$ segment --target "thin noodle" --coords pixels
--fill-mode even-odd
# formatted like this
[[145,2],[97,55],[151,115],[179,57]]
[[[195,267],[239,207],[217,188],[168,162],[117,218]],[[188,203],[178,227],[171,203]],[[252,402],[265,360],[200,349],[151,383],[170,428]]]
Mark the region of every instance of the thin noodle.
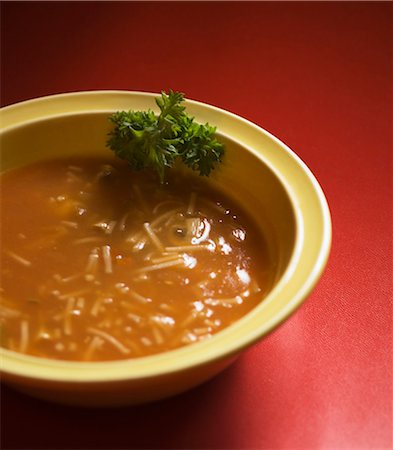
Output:
[[125,229],[127,220],[130,214],[130,212],[126,212],[121,218],[118,223],[118,227],[120,231],[124,231]]
[[83,274],[78,274],[72,275],[68,277],[63,278],[58,274],[54,274],[53,277],[55,280],[61,283],[67,283],[71,281],[75,280],[81,277],[82,275]]
[[101,241],[103,237],[99,236],[90,236],[92,237],[87,237],[74,240],[72,243],[74,245],[79,245],[87,243]]
[[150,317],[152,322],[153,322],[159,327],[163,330],[167,332],[168,328],[172,328],[175,324],[175,320],[171,317],[167,316],[163,316],[161,314]]
[[125,294],[129,292],[129,287],[124,283],[120,282],[115,284],[115,288],[120,291],[120,292]]
[[150,224],[147,222],[144,223],[144,228],[146,231],[149,237],[153,243],[157,248],[161,253],[164,250],[164,246],[163,245],[155,233],[152,229]]
[[84,358],[86,360],[90,360],[93,354],[104,342],[105,341],[101,338],[97,336],[94,336],[89,344],[85,353]]
[[28,260],[22,257],[11,251],[7,251],[6,253],[17,262],[26,267],[28,267],[32,265],[31,261]]
[[88,293],[90,291],[87,289],[80,289],[82,290],[74,291],[69,293],[58,295],[58,298],[62,300],[69,299],[67,298],[73,297],[77,297],[81,295],[82,294]]
[[80,309],[83,309],[85,305],[85,299],[82,297],[78,297],[76,301],[76,307]]
[[87,265],[85,269],[85,272],[90,273],[95,273],[95,272],[97,268],[99,257],[97,248],[96,248],[89,254]]
[[162,222],[169,218],[170,217],[176,214],[180,211],[181,211],[181,208],[177,208],[164,213],[153,220],[150,224],[152,228],[154,228]]
[[156,327],[152,327],[152,333],[157,345],[159,345],[163,344],[164,340],[164,339],[160,331]]
[[129,290],[129,295],[134,299],[143,304],[150,303],[151,301],[151,299],[143,296],[140,294],[132,290]]
[[130,353],[130,349],[125,346],[118,340],[114,337],[106,332],[90,327],[87,331],[92,334],[94,334],[104,339],[111,344],[121,352],[121,353],[126,354]]
[[90,314],[94,316],[98,316],[97,315],[99,311],[100,305],[101,307],[102,300],[101,298],[97,298],[90,311]]
[[112,273],[113,271],[112,266],[111,249],[109,245],[105,245],[103,246],[102,247],[102,252],[104,264],[104,267],[105,273]]
[[121,305],[125,308],[133,312],[127,312],[127,317],[134,321],[135,323],[139,323],[142,321],[142,317],[134,313],[134,311],[135,309],[129,304],[125,302],[121,302]]
[[218,305],[226,307],[231,307],[236,304],[240,304],[243,303],[243,298],[239,295],[232,298],[222,298],[218,299],[214,298],[208,298],[204,300],[204,304],[205,303],[212,306],[218,306]]
[[83,171],[82,167],[70,165],[69,164],[68,169],[73,170],[76,172],[83,172]]
[[81,167],[72,165],[68,165],[68,169],[71,170],[78,172],[83,172],[83,169]]
[[68,181],[76,181],[80,182],[81,180],[81,178],[77,176],[72,171],[68,171],[66,172],[67,180]]
[[257,282],[254,279],[251,281],[250,288],[252,292],[252,294],[255,294],[261,292],[262,289],[259,286]]
[[163,311],[172,312],[172,313],[176,311],[175,308],[167,304],[163,303],[161,304],[160,304],[159,308],[163,310]]
[[70,336],[72,333],[71,312],[74,307],[75,303],[75,297],[71,297],[67,300],[67,304],[64,317],[64,330],[63,330],[65,335]]
[[207,327],[203,328],[197,328],[193,329],[193,333],[197,335],[201,335],[209,333],[211,330],[211,328],[210,327]]
[[154,264],[158,264],[162,262],[170,261],[176,259],[181,258],[181,254],[177,253],[174,253],[172,254],[158,258],[152,258],[151,260]]
[[1,305],[0,308],[0,317],[12,319],[10,318],[17,318],[21,316],[22,314],[20,311],[14,310],[5,306]]
[[197,245],[193,245],[175,246],[165,247],[165,251],[168,252],[176,252],[195,251],[210,250],[212,246],[210,245],[212,244],[195,244]]
[[189,344],[195,342],[197,340],[197,336],[191,332],[187,332],[181,339],[181,342],[184,344]]
[[197,314],[194,312],[192,312],[184,321],[180,324],[180,328],[183,328],[187,326],[193,322],[198,318]]
[[21,322],[20,337],[20,341],[19,350],[20,352],[25,353],[27,349],[28,345],[29,337],[29,326],[28,321],[24,320]]
[[61,222],[62,224],[71,228],[77,229],[78,228],[78,224],[75,222],[63,220]]
[[148,338],[143,336],[143,337],[140,338],[140,342],[141,341],[143,345],[147,346],[151,346],[152,345],[152,341]]
[[213,321],[209,319],[205,319],[204,322],[207,326],[215,328],[216,327],[220,325],[220,323],[214,323],[217,322],[217,320],[215,321]]
[[166,268],[182,265],[183,265],[184,267],[185,263],[183,258],[174,260],[171,261],[163,262],[159,264],[155,264],[150,266],[146,266],[141,268],[134,272],[137,273],[142,273],[154,271],[159,270]]

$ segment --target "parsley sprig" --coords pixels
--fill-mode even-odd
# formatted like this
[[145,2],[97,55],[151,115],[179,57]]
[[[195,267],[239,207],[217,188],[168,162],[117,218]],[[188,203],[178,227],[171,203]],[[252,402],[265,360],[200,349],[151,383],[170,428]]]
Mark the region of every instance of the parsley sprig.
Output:
[[159,116],[150,110],[144,111],[120,111],[113,114],[110,118],[115,127],[110,133],[107,145],[120,158],[126,160],[132,169],[139,170],[151,168],[157,171],[161,182],[164,181],[166,168],[172,167],[178,157],[188,166],[194,170],[199,171],[200,175],[208,176],[216,164],[220,162],[224,152],[224,146],[215,137],[216,128],[207,123],[203,125],[194,122],[194,118],[187,114],[183,105],[184,97],[182,93],[170,90],[167,95],[164,91],[159,98],[154,99],[160,110]]

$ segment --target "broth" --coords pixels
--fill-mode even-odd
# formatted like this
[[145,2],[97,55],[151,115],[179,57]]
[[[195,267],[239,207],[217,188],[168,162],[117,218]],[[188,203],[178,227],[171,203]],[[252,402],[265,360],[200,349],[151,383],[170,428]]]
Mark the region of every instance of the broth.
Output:
[[11,350],[41,357],[79,361],[101,361],[139,357],[166,351],[206,339],[239,319],[257,305],[270,287],[273,275],[264,240],[244,211],[224,195],[196,176],[186,177],[173,170],[168,172],[168,182],[160,186],[155,177],[148,174],[131,172],[125,163],[113,160],[76,158],[40,162],[2,174],[1,205],[2,235],[1,266],[1,304],[0,311],[1,345]]

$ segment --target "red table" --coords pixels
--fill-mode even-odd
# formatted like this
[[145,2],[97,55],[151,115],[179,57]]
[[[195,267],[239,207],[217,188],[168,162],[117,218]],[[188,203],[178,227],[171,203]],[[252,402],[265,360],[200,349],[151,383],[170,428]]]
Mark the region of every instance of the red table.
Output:
[[333,222],[333,247],[326,273],[307,303],[280,328],[245,354],[235,365],[210,382],[186,394],[156,404],[112,410],[88,410],[51,405],[18,393],[6,387],[2,387],[2,448],[80,448],[244,448],[392,448],[391,270],[392,252],[391,192],[392,56],[392,4],[373,2],[303,3],[233,2],[202,3],[63,2],[2,2],[2,105],[54,93],[95,89],[122,89],[154,91],[171,88],[185,92],[188,97],[219,106],[252,120],[283,140],[309,165],[321,183],[330,204]]

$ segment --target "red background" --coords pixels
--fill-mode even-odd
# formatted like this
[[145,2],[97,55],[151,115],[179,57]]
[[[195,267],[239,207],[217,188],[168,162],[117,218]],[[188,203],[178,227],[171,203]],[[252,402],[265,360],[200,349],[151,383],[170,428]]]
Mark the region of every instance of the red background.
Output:
[[392,448],[391,270],[392,250],[391,194],[392,54],[391,38],[392,4],[372,2],[304,3],[232,2],[205,3],[59,2],[2,2],[2,105],[50,94],[90,89],[125,89],[157,92],[169,88],[185,92],[188,97],[219,106],[254,121],[286,142],[313,170],[328,197],[333,219],[333,247],[327,270],[308,302],[280,328],[245,354],[235,365],[210,382],[181,396],[146,406],[100,411],[61,407],[30,398],[3,386],[2,391],[2,448],[244,448]]

